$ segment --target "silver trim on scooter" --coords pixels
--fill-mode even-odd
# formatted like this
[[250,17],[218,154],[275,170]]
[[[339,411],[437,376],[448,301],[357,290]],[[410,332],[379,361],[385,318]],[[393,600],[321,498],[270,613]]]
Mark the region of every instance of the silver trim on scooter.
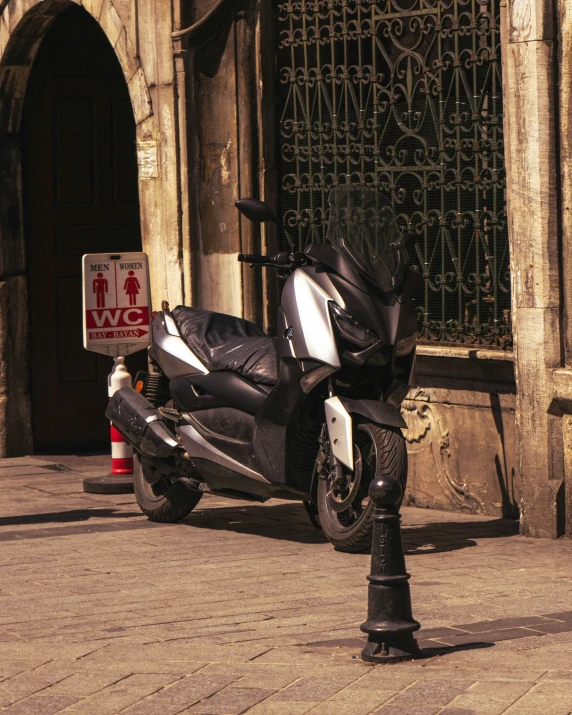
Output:
[[331,448],[334,457],[351,470],[353,471],[354,467],[354,459],[352,433],[352,418],[338,397],[331,397],[324,402],[327,425]]
[[189,348],[180,335],[172,317],[166,313],[162,313],[153,322],[153,335],[152,352],[166,375],[171,380],[195,374],[208,374],[209,371]]
[[283,290],[281,304],[288,326],[292,331],[291,341],[295,355],[297,359],[316,359],[338,369],[341,365],[338,350],[329,312],[329,303],[339,295],[337,291],[333,290],[333,295],[328,294],[312,277],[315,272],[314,267],[296,269],[287,280]]

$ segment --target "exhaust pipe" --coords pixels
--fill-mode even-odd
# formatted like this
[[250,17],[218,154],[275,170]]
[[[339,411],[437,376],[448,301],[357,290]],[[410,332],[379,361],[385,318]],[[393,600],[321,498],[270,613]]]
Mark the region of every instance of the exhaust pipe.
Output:
[[105,415],[112,423],[139,452],[147,456],[164,458],[170,456],[179,445],[163,421],[158,412],[146,398],[131,387],[123,387],[115,393],[109,403]]

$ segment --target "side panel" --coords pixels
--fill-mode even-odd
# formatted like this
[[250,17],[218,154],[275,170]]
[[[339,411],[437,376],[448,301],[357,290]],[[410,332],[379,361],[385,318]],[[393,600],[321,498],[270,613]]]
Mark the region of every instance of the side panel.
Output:
[[212,372],[206,375],[198,374],[170,381],[170,393],[183,411],[192,411],[221,406],[235,407],[252,415],[256,414],[262,407],[267,397],[267,392],[252,384],[236,373],[224,371]]
[[[312,267],[296,269],[284,286],[281,303],[289,329],[292,328],[292,344],[297,359],[314,359],[337,368],[341,366],[329,311],[328,303],[339,298],[339,292],[331,285],[331,295],[314,280],[316,269]],[[325,284],[325,273],[320,280]]]
[[199,458],[213,462],[220,466],[243,475],[253,480],[265,483],[270,483],[262,474],[250,468],[226,454],[219,449],[208,442],[193,425],[187,424],[180,427],[179,430],[184,447],[188,454],[192,462],[194,458]]
[[160,311],[155,318],[152,325],[153,341],[149,353],[157,361],[169,379],[175,379],[195,374],[207,374],[208,370],[188,347],[178,333],[172,317]]

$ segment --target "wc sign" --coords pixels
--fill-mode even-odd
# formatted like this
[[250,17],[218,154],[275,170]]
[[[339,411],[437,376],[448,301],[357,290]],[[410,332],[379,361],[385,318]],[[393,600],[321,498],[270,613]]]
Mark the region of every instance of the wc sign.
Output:
[[150,342],[150,301],[148,259],[146,253],[125,253],[123,254],[86,254],[83,258],[83,313],[84,347],[89,350],[113,356],[124,356],[147,347]]

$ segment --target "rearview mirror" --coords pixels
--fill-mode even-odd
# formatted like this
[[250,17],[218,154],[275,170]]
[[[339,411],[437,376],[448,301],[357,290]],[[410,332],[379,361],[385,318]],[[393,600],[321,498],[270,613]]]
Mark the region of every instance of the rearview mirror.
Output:
[[270,222],[278,224],[278,220],[276,215],[272,209],[267,204],[260,200],[251,198],[238,199],[235,203],[236,208],[248,219],[253,222]]

